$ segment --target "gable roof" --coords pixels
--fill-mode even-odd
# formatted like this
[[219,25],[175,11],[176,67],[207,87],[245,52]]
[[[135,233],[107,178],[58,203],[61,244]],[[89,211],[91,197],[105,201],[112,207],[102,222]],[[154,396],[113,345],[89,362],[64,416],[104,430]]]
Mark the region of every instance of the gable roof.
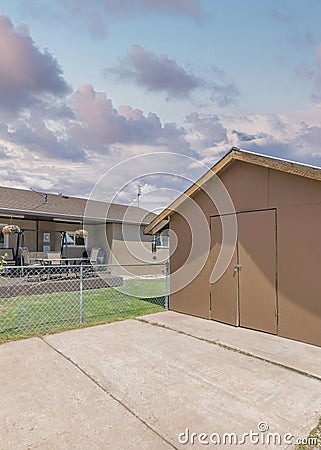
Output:
[[226,169],[229,165],[235,161],[241,161],[292,174],[316,180],[321,181],[321,168],[305,164],[274,157],[244,150],[242,150],[236,147],[232,147],[217,163],[192,185],[168,207],[152,220],[152,222],[145,227],[144,232],[147,234],[155,234],[163,229],[168,224],[170,215],[183,203],[186,197],[190,197],[196,192],[201,189],[203,185],[211,179],[214,175],[218,175]]
[[[69,220],[82,221],[86,213],[86,220],[97,220],[109,222],[114,222],[137,223],[148,224],[156,215],[138,207],[89,200],[83,198],[71,197],[55,194],[49,194],[37,192],[30,190],[12,188],[0,186],[0,214],[5,216],[16,215],[27,217],[43,218],[61,220]],[[89,204],[89,210],[90,218],[86,211],[87,204]]]

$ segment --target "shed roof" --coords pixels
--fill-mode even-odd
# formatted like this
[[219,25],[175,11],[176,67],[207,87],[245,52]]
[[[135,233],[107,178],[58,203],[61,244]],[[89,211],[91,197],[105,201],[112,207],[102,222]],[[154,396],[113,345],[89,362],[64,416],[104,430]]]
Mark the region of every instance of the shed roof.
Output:
[[155,217],[155,214],[134,206],[130,206],[91,200],[89,201],[84,198],[70,197],[57,194],[49,194],[37,192],[30,190],[12,188],[0,186],[0,216],[17,215],[26,217],[35,217],[60,220],[70,220],[81,221],[86,213],[86,219],[99,220],[110,222],[138,223],[147,224]]
[[201,189],[203,185],[211,179],[214,175],[218,175],[228,167],[233,161],[241,161],[292,174],[316,180],[321,181],[321,168],[314,166],[301,163],[243,150],[233,146],[218,162],[191,186],[171,204],[148,224],[143,231],[147,234],[155,234],[160,231],[168,224],[170,215],[183,203],[186,198],[191,196],[196,192]]

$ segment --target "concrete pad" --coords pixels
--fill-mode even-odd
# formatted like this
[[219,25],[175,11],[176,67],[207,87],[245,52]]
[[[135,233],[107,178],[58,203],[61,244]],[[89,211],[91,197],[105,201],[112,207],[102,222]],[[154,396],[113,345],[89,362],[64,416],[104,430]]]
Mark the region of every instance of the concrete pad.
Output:
[[[109,392],[172,444],[174,448],[205,448],[197,441],[201,433],[212,434],[237,433],[240,440],[243,433],[258,432],[258,427],[268,425],[269,431],[260,433],[260,445],[247,443],[239,448],[294,448],[284,441],[284,433],[290,433],[297,438],[304,438],[316,423],[321,411],[321,382],[251,357],[163,328],[134,320],[119,322],[45,337],[46,341],[80,367]],[[275,446],[264,440],[268,433],[280,433],[282,441]],[[186,440],[186,428],[189,433],[197,433],[195,445],[191,444],[191,435],[186,445],[180,443],[178,437],[182,432],[181,441]]]
[[84,450],[123,449],[168,449],[172,448],[121,405],[108,395],[83,373],[67,360],[38,338],[0,345],[0,446],[1,450],[53,449],[62,450],[79,449]]
[[267,360],[293,369],[321,379],[321,348],[319,347],[253,330],[227,325],[217,322],[170,311],[141,316],[139,319],[185,333],[196,337],[202,339],[225,345],[238,351],[248,353],[259,358]]

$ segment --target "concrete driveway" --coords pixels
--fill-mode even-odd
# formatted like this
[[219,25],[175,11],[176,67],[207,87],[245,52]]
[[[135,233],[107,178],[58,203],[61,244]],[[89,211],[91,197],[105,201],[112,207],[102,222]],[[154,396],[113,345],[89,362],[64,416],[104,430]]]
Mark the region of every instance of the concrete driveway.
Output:
[[208,321],[171,312],[165,312],[143,317],[138,320],[130,320],[0,345],[0,381],[1,399],[0,422],[0,449],[62,449],[102,450],[198,448],[294,448],[294,439],[306,437],[321,415],[321,348],[247,330],[242,330]]

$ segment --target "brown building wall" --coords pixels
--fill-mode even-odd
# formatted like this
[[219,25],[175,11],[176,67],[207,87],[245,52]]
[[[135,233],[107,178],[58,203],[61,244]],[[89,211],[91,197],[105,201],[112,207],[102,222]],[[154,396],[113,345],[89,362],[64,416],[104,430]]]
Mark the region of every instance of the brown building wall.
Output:
[[[186,263],[190,253],[192,242],[192,233],[189,225],[182,215],[178,214],[174,214],[171,219],[171,229],[178,235],[177,246],[170,260],[170,269],[171,273],[170,282],[170,292],[174,292],[170,297],[170,309],[180,312],[189,314],[205,318],[209,318],[209,286],[208,282],[209,278],[209,264],[205,264],[204,268],[195,278],[192,268],[190,274],[188,273],[185,281],[183,275],[179,271]],[[207,200],[205,196],[201,196],[199,200],[204,208],[203,202]],[[171,238],[170,244],[171,246],[173,241]],[[194,235],[193,239],[198,239]],[[185,287],[181,288],[182,284]]]
[[321,282],[320,271],[321,249],[320,229],[321,221],[321,182],[289,174],[271,171],[270,176],[270,202],[275,204],[277,208],[278,263],[278,304],[279,320],[278,335],[291,338],[321,346]]
[[[262,210],[276,208],[276,241],[277,311],[277,334],[290,338],[321,346],[321,279],[320,275],[321,247],[320,231],[321,219],[321,182],[239,161],[235,161],[223,171],[220,177],[232,198],[236,212]],[[210,318],[210,288],[209,279],[213,261],[208,258],[201,273],[179,292],[174,292],[170,297],[170,309],[181,312],[207,318]],[[190,250],[191,234],[188,230],[188,224],[175,212],[170,218],[170,228],[178,237],[177,249],[170,259],[171,274],[178,270],[185,262]],[[193,198],[200,207],[210,224],[210,217],[218,214],[217,210],[208,197],[203,191],[198,191]],[[182,215],[189,215],[188,206],[180,206]],[[264,267],[257,262],[259,270],[264,274]],[[207,189],[213,189],[209,181]],[[255,260],[256,255],[248,255]],[[197,233],[192,237],[198,239]],[[215,290],[215,284],[211,287]]]
[[[237,210],[258,209],[268,208],[268,173],[267,169],[251,165],[241,162],[235,162],[224,172],[220,178],[227,189]],[[171,277],[170,285],[171,292],[175,291],[170,297],[170,309],[205,318],[210,318],[210,305],[209,298],[210,292],[209,279],[212,267],[211,266],[210,257],[208,257],[203,269],[194,279],[191,275],[191,280],[189,284],[180,290],[176,292],[176,282],[174,285]],[[170,229],[178,236],[176,251],[170,256],[170,268],[171,274],[184,264],[189,254],[192,240],[190,227],[187,222],[183,217],[189,218],[193,213],[191,205],[181,205],[181,211],[173,214],[170,220]],[[218,214],[218,210],[204,190],[200,190],[192,196],[193,201],[197,203],[201,209],[210,228],[210,217]],[[207,185],[206,189],[215,200],[215,181],[210,181]],[[200,239],[196,229],[194,233],[193,239]],[[255,183],[256,188],[254,191],[248,180]],[[227,210],[226,213],[232,211]]]

